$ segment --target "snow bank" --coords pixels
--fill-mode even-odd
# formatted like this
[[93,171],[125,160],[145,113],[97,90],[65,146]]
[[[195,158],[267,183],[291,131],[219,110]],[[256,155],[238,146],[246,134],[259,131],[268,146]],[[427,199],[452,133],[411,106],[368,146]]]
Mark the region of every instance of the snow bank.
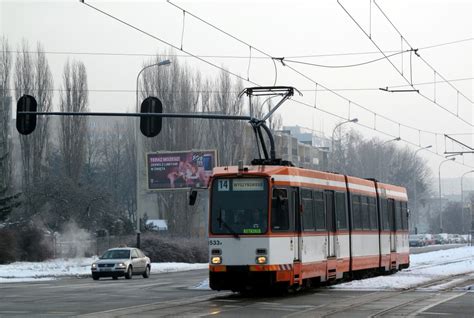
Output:
[[392,275],[375,277],[362,280],[357,280],[342,284],[332,286],[332,288],[341,289],[380,290],[406,289],[441,278],[461,274],[470,273],[474,271],[474,247],[461,247],[459,248],[445,250],[413,255],[410,256],[410,268],[403,270]]
[[[335,285],[330,288],[345,289],[379,290],[405,289],[443,277],[474,272],[474,247],[461,247],[452,249],[413,255],[410,256],[410,268],[401,271],[393,275],[382,276]],[[62,277],[84,277],[90,275],[90,266],[96,258],[77,258],[75,259],[57,259],[38,263],[30,262],[18,262],[7,265],[0,265],[0,282],[14,282],[50,280]],[[208,263],[193,264],[183,263],[152,263],[152,273],[187,271],[208,268]],[[207,279],[192,288],[199,289],[209,289],[209,283]]]
[[[6,265],[0,265],[0,283],[5,282],[17,282],[28,281],[49,280],[61,277],[77,277],[88,276],[91,274],[90,265],[98,258],[94,257],[91,258],[57,259],[41,262],[17,262]],[[188,263],[152,263],[151,268],[151,273],[172,272],[185,271],[209,268],[207,263],[190,264]]]

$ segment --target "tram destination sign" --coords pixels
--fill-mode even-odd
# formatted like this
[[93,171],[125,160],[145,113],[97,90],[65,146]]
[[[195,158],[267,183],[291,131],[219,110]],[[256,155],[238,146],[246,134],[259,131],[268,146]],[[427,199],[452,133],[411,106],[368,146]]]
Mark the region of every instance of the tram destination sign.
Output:
[[148,190],[167,190],[188,189],[194,187],[207,187],[213,169],[217,163],[217,150],[195,150],[190,151],[168,152],[147,153]]
[[233,191],[263,191],[264,189],[264,180],[262,179],[250,179],[244,178],[246,179],[233,179]]

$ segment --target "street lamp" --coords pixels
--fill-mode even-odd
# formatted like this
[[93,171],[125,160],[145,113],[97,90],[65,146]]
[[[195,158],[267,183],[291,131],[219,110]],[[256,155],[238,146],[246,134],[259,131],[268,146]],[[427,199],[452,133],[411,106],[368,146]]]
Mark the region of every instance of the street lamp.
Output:
[[[140,197],[140,181],[139,183],[140,175],[140,154],[142,153],[141,144],[141,140],[138,133],[139,129],[139,121],[136,122],[135,129],[135,138],[137,147],[136,158],[136,220],[137,248],[140,248],[140,214],[141,210]],[[166,66],[171,64],[171,61],[167,59],[157,63],[146,66],[141,69],[137,75],[136,84],[136,112],[139,112],[139,98],[138,94],[139,82],[139,78],[143,71],[149,68],[154,67]]]
[[[384,170],[382,168],[383,151],[383,147],[382,147],[380,156],[379,157],[379,168],[381,171],[381,180],[383,183],[384,177]],[[396,141],[400,141],[401,139],[400,137],[396,137],[396,138],[385,141],[382,144],[382,146],[387,143]]]
[[[415,234],[417,234],[417,226],[419,215],[417,207],[417,196],[416,177],[416,173],[413,174],[413,178],[414,198],[415,206],[414,212],[413,219]],[[423,147],[415,151],[414,155],[415,159],[418,152],[424,150],[431,148],[432,148],[432,145],[428,145],[428,146]]]
[[457,158],[452,158],[444,160],[439,164],[438,176],[439,178],[439,210],[440,218],[439,222],[440,226],[440,233],[444,232],[443,231],[442,213],[442,209],[441,190],[441,175],[440,173],[441,165],[446,162],[451,161],[453,161]]
[[334,128],[332,133],[332,137],[331,142],[332,142],[331,147],[331,153],[333,154],[331,162],[331,170],[334,170],[334,136],[336,129],[344,124],[349,123],[356,123],[358,122],[358,118],[354,118],[349,120],[348,120],[338,123]]
[[[462,230],[462,234],[464,234],[464,204],[463,187],[463,180],[464,176],[470,173],[473,173],[474,171],[474,170],[471,170],[465,173],[461,176],[461,218]],[[471,209],[470,207],[469,212]],[[470,214],[471,216],[471,213]]]

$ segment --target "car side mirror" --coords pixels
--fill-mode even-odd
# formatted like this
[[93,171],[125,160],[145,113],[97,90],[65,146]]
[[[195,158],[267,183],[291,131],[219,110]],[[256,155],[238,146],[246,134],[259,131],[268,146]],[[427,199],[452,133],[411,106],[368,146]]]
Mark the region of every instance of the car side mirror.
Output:
[[196,190],[192,190],[189,195],[189,204],[190,206],[194,206],[197,198],[197,194],[198,194]]

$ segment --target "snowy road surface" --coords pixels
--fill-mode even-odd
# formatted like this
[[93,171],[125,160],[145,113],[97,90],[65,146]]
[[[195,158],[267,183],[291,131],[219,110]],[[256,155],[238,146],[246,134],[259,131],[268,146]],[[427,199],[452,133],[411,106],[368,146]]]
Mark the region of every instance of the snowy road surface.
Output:
[[[91,265],[96,258],[55,259],[43,262],[18,262],[6,265],[0,265],[0,283],[48,280],[51,280],[63,277],[70,277],[91,276]],[[209,268],[207,263],[194,264],[186,263],[152,263],[151,269],[151,273],[175,272]]]
[[[331,288],[342,289],[375,290],[381,289],[388,290],[405,289],[442,278],[456,275],[474,273],[474,247],[462,247],[414,255],[410,256],[410,268],[388,276],[382,276],[335,285]],[[0,265],[0,283],[28,281],[50,280],[65,277],[86,276],[90,275],[90,266],[95,258],[80,258],[78,259],[59,259],[36,263],[32,262],[18,262],[7,265]],[[204,269],[208,267],[207,263],[201,264],[173,263],[152,263],[152,273],[187,271],[189,270]],[[208,289],[208,282],[205,280],[195,288]]]
[[179,316],[194,317],[266,317],[270,318],[297,317],[404,317],[408,316],[427,317],[440,316],[471,317],[474,310],[474,292],[468,289],[474,282],[474,247],[451,249],[412,256],[412,267],[395,274],[308,290],[295,294],[279,296],[248,296],[226,292],[216,292],[209,289],[207,278],[207,264],[153,264],[153,275],[148,279],[142,278],[94,281],[90,278],[75,279],[75,276],[88,277],[91,259],[53,261],[40,263],[18,263],[0,266],[0,276],[3,283],[0,287],[0,317],[39,316],[69,317],[73,316],[92,317],[122,317],[126,316],[169,317]]

